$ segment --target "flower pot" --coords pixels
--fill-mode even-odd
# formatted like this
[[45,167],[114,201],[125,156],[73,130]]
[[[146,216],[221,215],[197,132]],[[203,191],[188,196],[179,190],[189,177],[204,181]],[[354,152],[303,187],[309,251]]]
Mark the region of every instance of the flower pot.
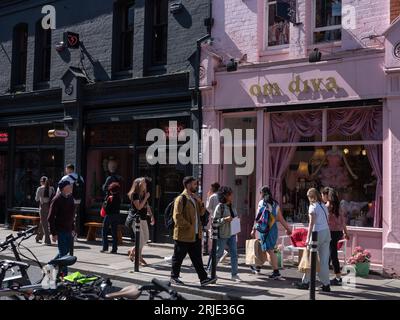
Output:
[[355,264],[356,276],[363,277],[367,277],[369,273],[370,265],[370,263],[368,262],[365,262],[361,263],[357,263]]

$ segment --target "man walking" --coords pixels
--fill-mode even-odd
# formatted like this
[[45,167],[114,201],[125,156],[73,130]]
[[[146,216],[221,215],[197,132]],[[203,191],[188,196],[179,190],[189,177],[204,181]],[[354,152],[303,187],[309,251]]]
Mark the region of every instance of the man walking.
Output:
[[65,169],[65,175],[61,179],[61,181],[68,181],[72,186],[72,194],[74,202],[74,219],[75,223],[74,236],[72,239],[71,244],[70,254],[73,255],[74,242],[74,238],[79,234],[80,228],[79,223],[80,225],[80,206],[83,195],[84,185],[84,181],[82,177],[75,172],[75,166],[72,164],[68,164]]
[[212,279],[208,277],[203,265],[201,250],[202,227],[200,218],[205,212],[204,204],[200,198],[196,193],[198,189],[198,180],[191,176],[183,178],[184,191],[176,198],[174,203],[173,218],[174,222],[173,239],[175,240],[174,253],[172,259],[171,284],[183,285],[183,283],[179,278],[181,266],[184,259],[188,253],[200,280],[200,284],[203,286],[216,282],[216,279]]
[[[60,191],[53,199],[51,203],[48,217],[48,221],[50,229],[50,233],[53,241],[58,243],[58,255],[54,258],[59,258],[68,254],[73,237],[72,233],[74,229],[74,201],[72,197],[72,185],[68,181],[64,180],[59,182],[58,187]],[[67,268],[64,268],[63,272],[67,275]]]

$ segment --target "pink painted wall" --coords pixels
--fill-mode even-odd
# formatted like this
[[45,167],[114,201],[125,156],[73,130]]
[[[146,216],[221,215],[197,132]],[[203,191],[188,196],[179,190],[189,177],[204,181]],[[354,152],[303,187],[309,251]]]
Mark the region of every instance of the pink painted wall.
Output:
[[[290,25],[290,44],[286,50],[275,50],[270,47],[267,51],[265,45],[265,0],[218,0],[213,2],[213,14],[215,21],[212,31],[213,44],[208,48],[222,57],[225,62],[232,58],[241,59],[245,53],[247,57],[247,62],[252,63],[287,60],[307,57],[309,52],[316,46],[312,43],[312,16],[313,0],[297,0],[297,21],[304,23],[299,26]],[[382,37],[371,39],[365,38],[371,35],[381,35],[388,27],[390,23],[390,9],[388,0],[342,0],[342,7],[345,15],[342,20],[342,41],[337,44],[329,44],[319,45],[323,54],[328,55],[334,52],[366,48],[383,48],[384,42]]]

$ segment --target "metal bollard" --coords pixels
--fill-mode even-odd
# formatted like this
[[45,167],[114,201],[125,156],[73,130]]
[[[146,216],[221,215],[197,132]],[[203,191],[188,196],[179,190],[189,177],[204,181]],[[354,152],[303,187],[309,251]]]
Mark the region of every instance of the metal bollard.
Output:
[[135,253],[134,270],[135,272],[139,272],[140,246],[140,216],[138,215],[136,216],[135,225]]
[[315,293],[316,273],[317,254],[318,250],[318,232],[314,231],[312,233],[311,250],[310,248],[311,254],[311,265],[310,286],[310,300],[315,300]]
[[209,233],[207,227],[203,227],[204,242],[203,245],[203,255],[205,256],[209,255],[208,245],[209,237]]
[[218,230],[218,225],[217,223],[213,223],[212,228],[213,228],[212,245],[211,267],[211,277],[212,279],[216,278],[216,274],[217,258],[217,250]]

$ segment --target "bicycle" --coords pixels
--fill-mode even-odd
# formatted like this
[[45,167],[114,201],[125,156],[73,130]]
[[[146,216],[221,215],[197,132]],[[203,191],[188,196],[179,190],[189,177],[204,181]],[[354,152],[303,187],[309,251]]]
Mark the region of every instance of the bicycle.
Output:
[[[136,300],[145,293],[148,293],[149,297],[149,300],[155,300],[157,297],[161,300],[187,300],[175,290],[171,288],[170,282],[165,282],[154,278],[150,284],[139,287],[135,285],[128,286],[120,290],[120,291],[108,294],[105,296],[107,299],[122,300]],[[165,299],[161,294],[166,292],[167,296]]]

